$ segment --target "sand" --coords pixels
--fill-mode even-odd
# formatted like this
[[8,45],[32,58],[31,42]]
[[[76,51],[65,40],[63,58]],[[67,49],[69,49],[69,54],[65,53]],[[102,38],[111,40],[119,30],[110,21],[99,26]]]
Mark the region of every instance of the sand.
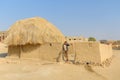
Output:
[[[103,67],[98,66],[94,66],[90,65],[90,66],[85,65],[81,65],[69,64],[63,62],[61,63],[56,63],[44,61],[43,62],[39,61],[30,60],[22,60],[14,59],[4,58],[4,56],[3,55],[0,59],[0,80],[120,80],[120,51],[118,50],[113,50],[114,56],[114,57],[111,64],[108,67],[107,65]],[[0,54],[6,53],[7,51],[6,45],[0,43]]]

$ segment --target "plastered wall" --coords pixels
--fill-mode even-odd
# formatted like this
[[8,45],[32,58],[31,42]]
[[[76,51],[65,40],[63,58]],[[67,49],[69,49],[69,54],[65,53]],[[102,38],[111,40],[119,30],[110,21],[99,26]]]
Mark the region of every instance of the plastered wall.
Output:
[[72,42],[74,43],[70,43],[72,44],[69,48],[69,53],[72,54],[76,54],[76,61],[83,62],[88,62],[101,63],[105,60],[111,57],[112,57],[112,50],[111,45],[100,44],[99,42]]

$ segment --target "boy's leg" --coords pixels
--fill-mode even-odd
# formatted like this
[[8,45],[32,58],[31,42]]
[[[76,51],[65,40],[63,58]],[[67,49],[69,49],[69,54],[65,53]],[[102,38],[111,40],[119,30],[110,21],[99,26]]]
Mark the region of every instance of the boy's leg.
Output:
[[65,53],[66,61],[68,61],[68,52],[66,50]]

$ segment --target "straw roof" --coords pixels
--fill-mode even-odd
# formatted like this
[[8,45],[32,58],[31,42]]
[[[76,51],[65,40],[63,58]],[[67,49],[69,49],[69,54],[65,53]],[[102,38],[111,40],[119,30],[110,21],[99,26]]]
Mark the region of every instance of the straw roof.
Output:
[[19,45],[32,44],[36,44],[51,43],[57,42],[59,43],[63,42],[65,39],[64,35],[59,31],[56,27],[46,20],[42,18],[36,17],[32,18],[30,18],[18,21],[14,24],[12,25],[8,31],[8,35],[5,41],[5,43],[7,43],[9,45]]

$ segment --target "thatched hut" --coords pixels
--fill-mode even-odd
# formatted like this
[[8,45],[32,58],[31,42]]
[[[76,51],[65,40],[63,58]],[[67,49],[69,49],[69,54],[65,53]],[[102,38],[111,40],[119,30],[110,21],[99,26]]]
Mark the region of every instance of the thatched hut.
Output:
[[63,44],[61,44],[65,39],[64,35],[53,25],[51,23],[44,19],[43,18],[35,17],[36,18],[31,18],[18,21],[14,24],[12,25],[8,31],[8,35],[5,41],[8,45],[9,46],[8,49],[8,55],[9,57],[26,58],[48,60],[52,60],[52,61],[56,59],[57,56],[61,50],[61,45]]

